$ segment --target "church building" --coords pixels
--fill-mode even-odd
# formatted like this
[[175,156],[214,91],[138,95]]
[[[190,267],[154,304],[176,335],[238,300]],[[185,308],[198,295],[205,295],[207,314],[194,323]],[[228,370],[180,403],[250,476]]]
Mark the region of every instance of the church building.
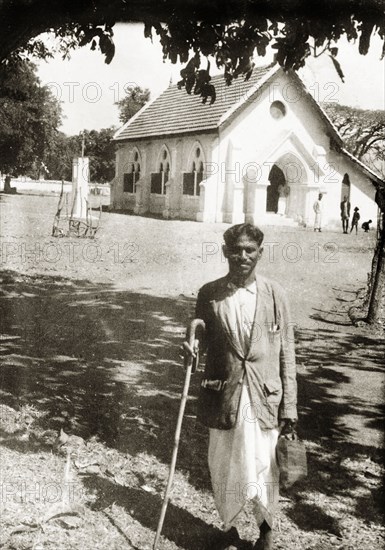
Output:
[[240,78],[227,87],[222,75],[211,78],[216,90],[216,101],[203,103],[200,96],[187,93],[173,84],[158,97],[148,103],[115,133],[116,153],[116,174],[112,186],[111,204],[113,208],[140,214],[150,213],[164,217],[214,222],[269,224],[294,224],[311,225],[314,220],[313,205],[319,194],[323,194],[323,225],[340,225],[340,204],[344,196],[348,196],[352,208],[359,206],[362,220],[377,220],[377,206],[374,200],[376,187],[383,183],[368,167],[346,151],[341,137],[321,107],[296,74],[274,65],[255,69],[247,82]]

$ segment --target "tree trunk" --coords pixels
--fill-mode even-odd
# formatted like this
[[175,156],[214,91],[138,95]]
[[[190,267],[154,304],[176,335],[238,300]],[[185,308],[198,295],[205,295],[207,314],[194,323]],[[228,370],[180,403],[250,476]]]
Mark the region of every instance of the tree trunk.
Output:
[[380,238],[381,232],[379,228],[377,231],[377,239],[373,257],[372,259],[370,275],[368,272],[368,278],[367,285],[368,283],[367,291],[363,305],[366,309],[369,305],[371,299],[373,287],[376,276],[378,260],[381,242],[380,243]]
[[385,234],[384,223],[382,220],[382,226],[376,250],[373,259],[372,266],[371,289],[367,322],[370,324],[380,323],[383,319],[383,310],[382,312],[384,298],[385,284]]

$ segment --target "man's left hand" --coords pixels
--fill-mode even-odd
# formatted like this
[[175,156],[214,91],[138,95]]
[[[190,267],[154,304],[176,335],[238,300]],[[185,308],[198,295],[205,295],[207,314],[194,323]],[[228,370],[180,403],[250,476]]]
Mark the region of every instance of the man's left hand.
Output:
[[279,437],[284,437],[287,439],[294,440],[298,439],[297,430],[297,420],[291,419],[282,419],[282,420],[279,426],[279,430],[280,432]]

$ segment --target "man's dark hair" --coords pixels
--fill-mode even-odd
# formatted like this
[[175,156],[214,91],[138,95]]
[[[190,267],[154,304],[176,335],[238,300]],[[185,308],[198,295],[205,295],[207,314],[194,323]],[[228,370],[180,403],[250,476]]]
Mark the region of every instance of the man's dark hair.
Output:
[[224,239],[226,246],[230,247],[234,245],[240,236],[245,235],[257,243],[258,247],[262,244],[264,236],[263,232],[256,226],[249,223],[241,223],[233,226],[226,230],[224,234]]

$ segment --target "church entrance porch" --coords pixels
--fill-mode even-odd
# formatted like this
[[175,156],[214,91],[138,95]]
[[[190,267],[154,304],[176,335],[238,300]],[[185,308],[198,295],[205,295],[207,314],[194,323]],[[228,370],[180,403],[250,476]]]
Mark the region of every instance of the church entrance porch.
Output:
[[300,223],[306,222],[309,214],[308,194],[309,196],[308,175],[306,165],[300,157],[290,152],[282,155],[274,161],[268,176],[269,184],[267,188],[266,205],[266,215],[273,211],[283,217],[290,218]]
[[262,163],[262,170],[255,175],[248,174],[244,181],[244,210],[245,220],[252,223],[261,224],[265,223],[273,225],[305,225],[309,223],[312,210],[311,203],[314,193],[313,185],[309,184],[309,173],[307,169],[307,165],[302,158],[291,152],[287,152]]

